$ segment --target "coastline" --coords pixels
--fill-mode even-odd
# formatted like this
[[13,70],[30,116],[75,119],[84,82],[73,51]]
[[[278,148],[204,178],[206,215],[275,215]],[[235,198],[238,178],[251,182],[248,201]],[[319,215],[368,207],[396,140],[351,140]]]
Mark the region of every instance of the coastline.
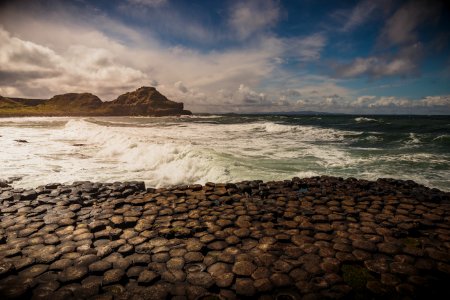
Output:
[[450,277],[450,193],[428,188],[409,181],[386,179],[371,181],[323,176],[274,182],[248,181],[238,183],[194,185],[155,189],[146,187],[142,182],[112,183],[75,182],[71,185],[48,184],[31,190],[16,189],[0,183],[0,295],[4,298],[46,298],[153,299],[204,299],[208,295],[214,299],[260,298],[264,299],[385,298],[449,299],[450,293],[446,286]]

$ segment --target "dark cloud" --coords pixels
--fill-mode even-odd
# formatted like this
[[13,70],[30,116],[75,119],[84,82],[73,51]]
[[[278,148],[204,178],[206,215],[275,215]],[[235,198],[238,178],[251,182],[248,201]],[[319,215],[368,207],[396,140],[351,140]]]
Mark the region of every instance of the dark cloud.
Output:
[[411,76],[419,74],[419,68],[423,55],[423,46],[419,43],[418,43],[402,48],[395,54],[391,54],[376,56],[371,56],[363,58],[357,58],[347,63],[334,63],[332,66],[334,76],[340,78],[350,78],[364,76],[374,79],[392,76]]
[[0,85],[9,85],[16,84],[20,82],[27,82],[31,80],[49,78],[53,78],[62,74],[61,72],[55,70],[41,71],[10,71],[0,70]]
[[435,20],[439,17],[441,5],[438,1],[409,1],[398,8],[392,16],[387,19],[384,27],[381,32],[379,39],[379,46],[383,47],[390,46],[398,46],[411,44],[417,42],[419,39],[418,28],[430,20]]

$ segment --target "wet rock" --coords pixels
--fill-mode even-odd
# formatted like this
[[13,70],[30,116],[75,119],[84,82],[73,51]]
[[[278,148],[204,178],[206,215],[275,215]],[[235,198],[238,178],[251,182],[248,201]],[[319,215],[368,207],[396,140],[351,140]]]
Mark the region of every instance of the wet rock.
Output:
[[191,284],[201,286],[205,288],[209,288],[214,284],[214,280],[210,274],[206,272],[196,272],[192,273],[188,273],[187,276],[187,281]]
[[103,284],[106,285],[110,284],[117,283],[124,277],[125,273],[126,272],[122,269],[112,269],[107,271],[106,271],[103,276]]
[[236,281],[235,285],[235,289],[237,294],[242,296],[251,297],[255,295],[256,291],[253,280],[249,278],[237,278]]
[[100,260],[100,261],[93,262],[93,263],[89,265],[89,271],[95,273],[99,273],[101,274],[108,270],[112,268],[112,263],[108,261],[104,260]]
[[278,288],[287,286],[291,285],[292,282],[290,277],[288,275],[281,273],[275,273],[270,276],[270,280],[273,284],[274,286]]
[[145,270],[140,273],[138,278],[137,281],[140,285],[150,285],[160,277],[158,274],[152,271],[148,270]]
[[243,276],[251,276],[254,271],[255,271],[257,267],[252,263],[248,261],[237,261],[233,266],[232,270],[236,275]]
[[88,273],[88,269],[86,266],[80,265],[78,266],[71,266],[63,270],[59,277],[59,281],[60,281],[64,283],[76,281],[79,281],[85,277]]

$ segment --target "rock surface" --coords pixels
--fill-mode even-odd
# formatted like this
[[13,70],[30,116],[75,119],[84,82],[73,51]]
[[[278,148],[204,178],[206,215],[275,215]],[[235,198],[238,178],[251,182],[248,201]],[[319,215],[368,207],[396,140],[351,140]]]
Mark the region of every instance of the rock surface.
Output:
[[450,194],[421,186],[411,181],[380,179],[376,182],[323,176],[274,182],[248,181],[235,184],[208,183],[204,186],[197,185],[147,190],[142,182],[108,183],[76,182],[71,185],[49,184],[32,190],[14,189],[11,181],[1,181],[0,192],[0,299],[99,299],[305,299],[450,299],[450,292],[446,285],[450,277]]
[[48,100],[34,99],[8,98],[0,96],[0,116],[137,116],[158,116],[191,114],[191,112],[184,109],[183,103],[174,102],[168,99],[157,91],[154,87],[142,87],[134,91],[123,94],[113,101],[107,102],[103,102],[95,95],[88,93],[70,93],[57,95]]

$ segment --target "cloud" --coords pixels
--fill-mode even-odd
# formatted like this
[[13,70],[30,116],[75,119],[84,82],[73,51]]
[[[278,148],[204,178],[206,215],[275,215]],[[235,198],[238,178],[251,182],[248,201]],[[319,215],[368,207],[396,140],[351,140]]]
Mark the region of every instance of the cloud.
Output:
[[278,1],[268,0],[248,0],[246,1],[236,1],[236,4],[231,9],[229,24],[240,39],[246,39],[275,25],[279,19],[280,15],[280,9]]
[[423,1],[409,1],[401,6],[386,22],[380,36],[380,45],[402,45],[414,43],[418,40],[418,35],[417,31],[418,27],[428,20],[432,19],[438,15],[440,6],[437,0],[429,2]]
[[184,84],[180,81],[176,82],[174,85],[177,89],[183,93],[187,93],[188,91],[188,90]]
[[419,42],[410,46],[400,49],[398,53],[379,56],[371,56],[363,58],[360,57],[355,59],[348,63],[335,63],[332,67],[334,70],[336,77],[343,78],[347,78],[358,77],[364,75],[370,78],[378,78],[388,76],[408,76],[417,74],[423,51],[422,46]]
[[337,25],[329,29],[334,30],[342,32],[351,32],[358,29],[367,23],[374,20],[381,15],[385,15],[389,13],[393,6],[393,1],[385,0],[379,0],[375,1],[369,0],[361,0],[356,5],[351,8],[345,9],[339,9],[335,11],[331,14],[332,21]]
[[300,37],[290,38],[284,39],[285,55],[289,57],[293,57],[297,59],[302,62],[307,61],[313,61],[319,59],[322,51],[326,45],[326,39],[323,33],[317,33],[304,37]]
[[[81,14],[78,8],[61,8],[61,14],[54,13],[50,15],[39,9],[33,10],[33,14],[28,14],[26,10],[12,7],[1,11],[0,16],[5,27],[1,32],[2,43],[0,44],[2,90],[9,91],[22,91],[21,95],[32,97],[49,97],[57,93],[80,91],[91,91],[106,100],[113,99],[119,94],[142,85],[149,85],[158,81],[158,88],[176,101],[186,101],[186,106],[195,105],[208,95],[213,96],[219,89],[234,89],[242,83],[248,86],[256,86],[270,74],[277,66],[273,58],[283,54],[283,44],[281,40],[270,36],[262,36],[252,44],[217,51],[201,52],[181,46],[168,47],[150,35],[124,25],[117,21],[91,11]],[[24,70],[35,72],[24,76]],[[56,78],[50,77],[50,73],[55,75],[62,74]],[[179,81],[186,89],[179,84],[174,85]],[[81,21],[79,15],[83,16]]]
[[[329,37],[322,32],[291,38],[283,38],[268,32],[273,23],[253,27],[252,32],[246,39],[230,47],[222,47],[215,50],[197,50],[189,44],[170,46],[150,31],[128,26],[97,11],[56,4],[50,13],[38,7],[29,12],[19,6],[0,10],[0,18],[3,26],[0,30],[0,94],[10,96],[49,97],[58,93],[90,91],[105,100],[112,100],[120,94],[143,85],[157,85],[158,89],[170,99],[185,102],[186,108],[198,112],[256,112],[303,110],[376,113],[395,109],[407,111],[412,109],[425,112],[448,111],[448,98],[438,96],[415,100],[399,98],[383,99],[379,97],[355,95],[350,89],[343,87],[341,79],[311,74],[304,68],[286,68],[285,64],[293,62],[313,63],[321,58]],[[344,63],[334,63],[333,68],[337,77],[378,76],[407,76],[417,71],[422,51],[420,42],[404,46],[396,53],[371,56]],[[279,9],[278,2],[268,1],[265,8]],[[251,1],[241,5],[256,5]],[[235,2],[234,9],[242,4]]]
[[129,3],[133,5],[143,6],[152,7],[158,7],[163,5],[167,3],[169,1],[167,0],[128,0]]
[[47,47],[11,36],[8,32],[0,27],[0,83],[11,90],[18,87],[29,92],[49,92],[60,93],[64,91],[87,91],[100,89],[104,91],[108,90],[112,93],[123,87],[134,87],[137,82],[146,80],[146,76],[141,71],[116,63],[114,55],[106,49],[91,48],[84,46],[70,46],[66,52],[60,54]]

